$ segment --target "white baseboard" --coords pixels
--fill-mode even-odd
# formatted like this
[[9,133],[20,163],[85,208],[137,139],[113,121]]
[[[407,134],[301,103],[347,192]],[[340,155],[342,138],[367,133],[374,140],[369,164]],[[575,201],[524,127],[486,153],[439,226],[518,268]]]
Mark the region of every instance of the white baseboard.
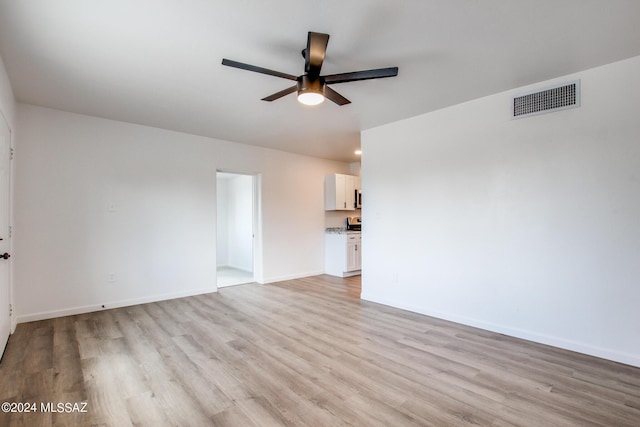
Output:
[[640,355],[635,355],[596,346],[559,337],[536,333],[536,332],[514,328],[449,313],[444,313],[430,310],[410,304],[381,297],[363,291],[360,299],[405,310],[477,328],[560,348],[621,363],[637,367],[640,367]]
[[25,314],[17,316],[17,323],[22,323],[80,314],[142,304],[192,296],[217,292],[217,288],[206,288],[174,293],[162,294],[133,299],[116,301],[104,304],[94,304],[83,306],[72,307],[63,309],[37,313]]

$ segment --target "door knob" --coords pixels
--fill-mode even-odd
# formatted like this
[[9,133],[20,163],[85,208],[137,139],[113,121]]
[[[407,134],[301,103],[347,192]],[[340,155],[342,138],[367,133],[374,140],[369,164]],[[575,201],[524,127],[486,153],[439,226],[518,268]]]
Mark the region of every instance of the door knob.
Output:
[[6,260],[6,259],[10,258],[10,254],[5,252],[4,254],[0,255],[0,258],[2,258]]

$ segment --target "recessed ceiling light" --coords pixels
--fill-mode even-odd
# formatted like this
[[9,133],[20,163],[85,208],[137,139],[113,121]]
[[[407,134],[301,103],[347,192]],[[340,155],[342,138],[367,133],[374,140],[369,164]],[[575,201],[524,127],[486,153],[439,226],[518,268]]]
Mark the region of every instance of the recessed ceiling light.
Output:
[[360,149],[358,149],[353,152],[357,155],[361,155],[362,154],[362,150]]

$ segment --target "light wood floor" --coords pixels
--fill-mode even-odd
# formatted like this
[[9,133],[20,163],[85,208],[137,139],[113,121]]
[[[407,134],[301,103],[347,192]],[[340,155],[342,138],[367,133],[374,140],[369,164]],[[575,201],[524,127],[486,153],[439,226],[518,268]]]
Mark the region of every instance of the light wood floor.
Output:
[[359,300],[360,277],[343,279],[319,276],[268,285],[249,284],[222,289],[219,293],[18,325],[0,365],[0,402],[87,402],[88,413],[0,414],[0,426],[218,426],[412,426],[511,425],[534,426],[640,426],[640,369],[475,329]]

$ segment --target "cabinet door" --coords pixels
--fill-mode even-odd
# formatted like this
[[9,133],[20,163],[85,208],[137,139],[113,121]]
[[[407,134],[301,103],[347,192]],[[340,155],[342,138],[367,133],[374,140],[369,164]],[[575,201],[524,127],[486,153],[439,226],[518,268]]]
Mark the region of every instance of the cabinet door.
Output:
[[347,262],[346,271],[348,272],[360,270],[361,268],[360,236],[352,235],[348,235],[347,242]]
[[345,210],[346,204],[345,195],[345,187],[346,179],[345,175],[337,174],[332,174],[325,177],[325,210]]
[[356,187],[356,179],[357,177],[349,175],[345,175],[345,210],[355,210],[356,206],[356,199],[355,195]]
[[335,186],[336,198],[336,210],[346,210],[348,206],[347,201],[346,187],[347,185],[347,176],[340,174],[336,174]]

